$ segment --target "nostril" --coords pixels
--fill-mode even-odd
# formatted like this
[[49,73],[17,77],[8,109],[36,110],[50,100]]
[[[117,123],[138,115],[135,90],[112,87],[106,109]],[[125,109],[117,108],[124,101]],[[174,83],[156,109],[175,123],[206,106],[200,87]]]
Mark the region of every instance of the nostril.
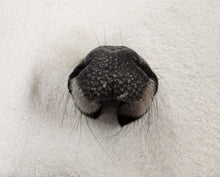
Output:
[[[123,118],[127,117],[126,120],[130,117],[128,123],[144,115],[147,111],[155,93],[157,92],[158,83],[157,78],[149,66],[136,52],[129,48],[124,46],[101,46],[91,51],[86,57],[73,71],[69,76],[68,85],[69,90],[73,97],[77,106],[81,111],[83,113],[87,115],[92,115],[96,112],[101,110],[103,101],[114,100],[120,102],[118,112],[118,116]],[[123,124],[118,120],[121,125]]]

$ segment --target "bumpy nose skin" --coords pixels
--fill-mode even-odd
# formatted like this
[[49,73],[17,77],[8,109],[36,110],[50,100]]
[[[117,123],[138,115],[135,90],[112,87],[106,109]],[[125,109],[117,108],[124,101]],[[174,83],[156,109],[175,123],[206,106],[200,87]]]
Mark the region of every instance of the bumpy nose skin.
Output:
[[155,90],[154,95],[157,93],[158,89],[158,79],[156,75],[152,70],[145,60],[140,56],[138,54],[138,59],[135,60],[136,65],[142,69],[148,77],[152,79],[155,83]]
[[78,108],[79,108],[81,112],[90,117],[97,118],[100,114],[102,107],[104,101],[113,100],[120,102],[118,109],[118,121],[122,126],[140,118],[146,113],[155,94],[156,94],[158,86],[158,81],[157,77],[146,62],[133,50],[123,46],[101,46],[91,51],[87,56],[74,70],[69,76],[68,85],[69,91],[72,95]]
[[86,60],[82,60],[76,67],[70,75],[68,81],[68,88],[70,93],[72,93],[71,82],[71,80],[78,76],[81,71],[89,65],[89,61],[85,59]]

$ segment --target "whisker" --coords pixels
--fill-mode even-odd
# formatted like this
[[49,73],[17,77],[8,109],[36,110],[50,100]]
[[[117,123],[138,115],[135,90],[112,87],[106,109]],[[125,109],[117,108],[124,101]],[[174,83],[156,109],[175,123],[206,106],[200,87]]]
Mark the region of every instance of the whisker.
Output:
[[156,67],[158,68],[150,67],[154,70],[158,70],[162,69],[169,70],[168,68],[162,67]]
[[75,129],[77,131],[79,124],[79,122],[82,120],[80,119],[76,119],[73,124],[73,127],[70,133],[71,136],[73,132]]
[[90,23],[90,25],[92,29],[92,31],[99,46],[101,46],[97,36],[92,25]]
[[[120,136],[122,137],[125,137],[126,135],[130,133],[130,132],[133,128],[131,127],[134,125],[130,124],[126,126],[131,128],[127,130],[129,131],[126,131],[124,135]],[[138,119],[137,121],[134,121],[133,124],[137,123]]]
[[165,78],[160,75],[159,78],[160,76],[162,80],[164,80],[167,85],[172,91],[175,95],[175,97],[179,102],[180,100],[178,98],[177,94],[176,93],[173,88],[169,85]]
[[[147,138],[150,130],[151,120],[152,116],[153,118],[152,113],[152,108],[150,107],[147,117],[147,127],[146,138]],[[152,104],[151,105],[152,107]]]
[[106,46],[106,30],[104,30],[104,43]]
[[159,116],[158,109],[158,105],[157,98],[156,96],[153,102],[154,104],[155,102],[156,115],[157,119]]
[[112,158],[110,156],[106,151],[102,145],[98,140],[91,128],[88,121],[88,117],[86,117],[86,121],[87,125],[95,140],[104,152],[112,161],[113,162],[114,162]]
[[59,105],[59,109],[61,105],[61,103],[63,100],[67,87],[66,88],[65,86],[64,91],[60,100]]
[[69,102],[70,98],[70,95],[69,97],[67,93],[66,100],[64,110],[64,112],[62,117],[60,126],[62,126],[64,121],[64,118],[67,112],[67,106]]
[[78,158],[80,151],[81,141],[82,131],[81,118],[78,122],[77,126],[77,130],[79,125],[79,134],[80,132],[79,141],[77,153],[77,158]]
[[105,138],[110,138],[115,137],[121,133],[123,127],[120,127],[120,130],[114,134],[109,136],[105,136]]
[[115,41],[115,40],[112,36],[112,45],[115,46],[116,46]]
[[122,47],[124,45],[123,42],[123,38],[120,26],[119,28],[120,34],[121,43]]

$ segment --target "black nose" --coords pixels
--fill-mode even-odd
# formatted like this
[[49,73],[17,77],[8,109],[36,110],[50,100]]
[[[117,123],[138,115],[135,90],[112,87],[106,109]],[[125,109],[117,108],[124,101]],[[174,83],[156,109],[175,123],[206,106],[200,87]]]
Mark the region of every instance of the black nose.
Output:
[[[102,104],[103,101],[110,100],[116,100],[122,104],[130,104],[135,103],[142,99],[145,95],[146,90],[149,86],[149,82],[153,81],[155,86],[153,92],[154,95],[157,90],[158,85],[158,81],[156,76],[146,62],[133,50],[127,47],[123,46],[100,46],[90,52],[87,56],[74,70],[71,74],[69,78],[68,87],[71,94],[75,97],[72,91],[75,87],[71,84],[71,80],[76,79],[76,83],[81,92],[84,97],[80,99],[86,99],[92,103]],[[85,109],[84,112],[88,112]]]

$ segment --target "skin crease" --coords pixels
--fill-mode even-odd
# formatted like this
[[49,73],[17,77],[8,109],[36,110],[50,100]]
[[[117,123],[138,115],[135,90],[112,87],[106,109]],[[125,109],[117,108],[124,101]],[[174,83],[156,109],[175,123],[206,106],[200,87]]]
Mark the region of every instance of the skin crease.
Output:
[[[24,1],[0,1],[0,63],[1,84],[0,97],[0,176],[5,177],[79,177],[170,177],[175,176],[186,177],[220,177],[220,146],[219,91],[220,85],[219,78],[220,74],[219,69],[219,22],[220,14],[218,1],[201,0],[197,1],[178,1],[170,0],[165,2],[161,0],[119,1],[114,0],[105,2],[100,0],[82,1]],[[133,49],[145,59],[159,78],[159,89],[148,113],[141,119],[121,128],[118,124],[115,116],[116,110],[114,104],[106,103],[102,116],[95,120],[87,118],[76,109],[67,88],[68,76],[76,65],[96,46],[105,45],[125,45]]]

